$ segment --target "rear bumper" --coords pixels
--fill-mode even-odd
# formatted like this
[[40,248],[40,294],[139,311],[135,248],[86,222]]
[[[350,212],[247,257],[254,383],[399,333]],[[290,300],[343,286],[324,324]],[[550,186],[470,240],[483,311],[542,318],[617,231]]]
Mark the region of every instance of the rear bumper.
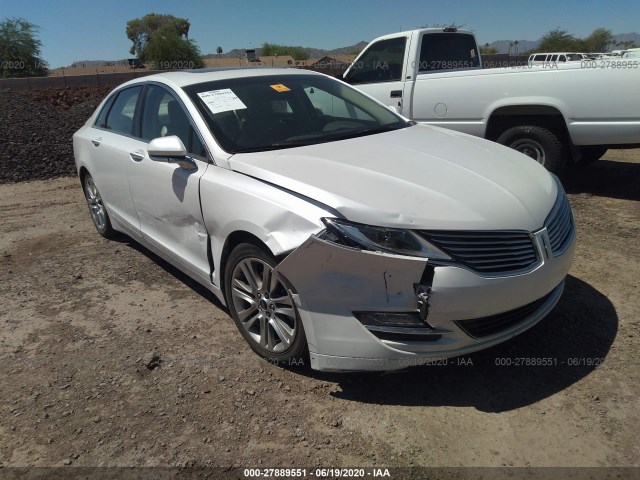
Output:
[[[541,260],[532,271],[510,276],[484,277],[470,270],[456,266],[430,266],[426,259],[363,251],[330,243],[313,236],[277,266],[278,271],[295,289],[295,298],[308,341],[312,368],[326,371],[371,370],[392,370],[430,363],[484,349],[505,341],[532,327],[549,313],[560,299],[575,249],[575,233],[569,246],[561,256],[547,258],[541,253]],[[381,334],[360,322],[353,312],[417,313],[418,309],[416,294],[418,286],[430,287],[429,307],[426,323],[431,338]],[[428,278],[431,285],[423,285]]]

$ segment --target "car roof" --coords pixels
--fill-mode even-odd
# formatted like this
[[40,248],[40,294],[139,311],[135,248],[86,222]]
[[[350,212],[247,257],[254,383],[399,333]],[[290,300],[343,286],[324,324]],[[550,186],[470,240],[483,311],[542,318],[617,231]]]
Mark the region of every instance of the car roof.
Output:
[[583,54],[580,52],[540,52],[538,53],[533,53],[529,56],[542,55],[564,55]]
[[256,67],[254,68],[216,68],[163,72],[142,77],[125,83],[123,86],[151,81],[155,81],[167,84],[176,88],[180,88],[195,84],[203,83],[212,81],[229,79],[280,75],[284,76],[297,75],[324,75],[310,70],[291,68],[268,68]]

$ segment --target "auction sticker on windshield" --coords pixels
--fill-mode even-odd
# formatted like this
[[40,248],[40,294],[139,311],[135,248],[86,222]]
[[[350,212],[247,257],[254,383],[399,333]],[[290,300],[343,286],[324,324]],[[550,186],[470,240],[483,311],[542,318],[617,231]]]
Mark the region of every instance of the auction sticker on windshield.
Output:
[[270,85],[270,87],[278,92],[286,92],[290,91],[290,88],[282,84],[277,84],[273,85]]
[[235,110],[246,109],[246,106],[231,89],[222,89],[220,90],[216,90],[198,93],[198,95],[213,114]]

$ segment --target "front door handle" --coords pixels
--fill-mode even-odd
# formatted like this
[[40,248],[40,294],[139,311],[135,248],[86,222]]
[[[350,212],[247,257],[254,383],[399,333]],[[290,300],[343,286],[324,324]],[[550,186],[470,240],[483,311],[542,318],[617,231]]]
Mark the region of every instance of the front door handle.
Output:
[[390,97],[393,98],[401,98],[402,96],[402,90],[394,90],[390,92]]
[[130,156],[134,161],[138,162],[143,160],[144,158],[144,154],[137,152],[130,152]]
[[95,147],[99,147],[101,143],[101,139],[100,137],[96,139],[91,140],[93,141],[92,142]]

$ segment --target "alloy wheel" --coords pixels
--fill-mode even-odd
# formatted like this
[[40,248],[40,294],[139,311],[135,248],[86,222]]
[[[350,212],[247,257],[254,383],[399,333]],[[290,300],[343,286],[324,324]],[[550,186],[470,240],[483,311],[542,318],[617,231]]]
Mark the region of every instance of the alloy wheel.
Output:
[[286,351],[293,345],[299,323],[298,318],[289,289],[285,286],[269,264],[258,258],[249,257],[239,261],[234,268],[231,280],[232,300],[239,322],[254,342],[261,348],[269,352],[278,354]]
[[98,231],[103,232],[106,230],[107,224],[106,213],[101,196],[91,176],[87,176],[85,183],[85,194],[92,219]]

